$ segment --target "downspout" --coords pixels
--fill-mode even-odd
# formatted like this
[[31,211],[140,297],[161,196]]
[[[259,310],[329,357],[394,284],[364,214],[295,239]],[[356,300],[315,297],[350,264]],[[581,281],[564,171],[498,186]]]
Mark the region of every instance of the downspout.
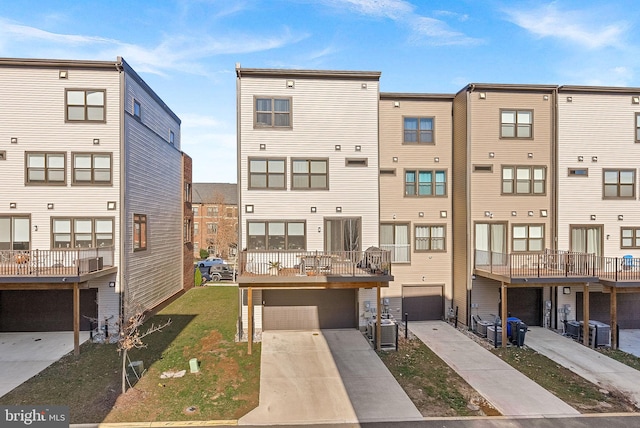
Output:
[[[557,85],[551,93],[552,101],[552,119],[551,123],[552,129],[552,133],[551,167],[553,173],[551,187],[551,214],[552,250],[557,252],[558,248],[558,184],[559,182],[558,177],[559,173],[558,168],[558,144],[559,140],[558,131],[558,88]],[[551,312],[550,316],[553,320],[553,328],[558,330],[558,298],[557,294],[560,287],[554,286],[551,293]],[[548,325],[552,325],[551,319]]]
[[117,210],[118,216],[119,231],[118,238],[119,242],[118,249],[118,267],[117,280],[119,300],[119,316],[120,326],[124,325],[125,312],[124,308],[126,300],[126,280],[124,275],[125,269],[125,259],[124,254],[126,253],[125,244],[126,240],[125,235],[126,226],[124,213],[126,212],[125,202],[126,184],[126,176],[125,172],[126,166],[126,160],[125,129],[124,125],[125,117],[125,107],[124,103],[125,97],[125,85],[126,81],[124,68],[122,65],[122,57],[118,57],[116,68],[119,72],[120,88],[119,122],[120,140],[120,159],[119,164],[120,168],[119,179],[119,209]]
[[[243,232],[243,207],[241,198],[242,194],[241,187],[243,183],[241,180],[241,128],[240,124],[241,114],[241,64],[236,62],[235,67],[237,76],[236,81],[236,129],[237,173],[237,184],[238,218],[238,230],[236,254],[236,269],[240,274],[245,271],[243,267],[237,265],[243,262],[245,258],[241,251],[245,248],[242,240]],[[238,331],[239,340],[241,340],[243,335],[242,314],[243,311],[242,298],[243,289],[239,289],[239,298]]]
[[469,172],[471,168],[470,160],[471,156],[471,147],[472,139],[470,134],[471,124],[471,110],[470,106],[471,94],[474,90],[475,86],[471,84],[466,94],[466,127],[465,131],[466,137],[466,158],[465,160],[466,166],[465,170],[466,212],[465,218],[467,238],[466,255],[467,260],[466,275],[465,281],[467,285],[467,294],[466,325],[471,327],[471,318],[472,280],[473,265],[472,260],[475,256],[475,251],[474,235],[472,234],[471,205],[471,176]]

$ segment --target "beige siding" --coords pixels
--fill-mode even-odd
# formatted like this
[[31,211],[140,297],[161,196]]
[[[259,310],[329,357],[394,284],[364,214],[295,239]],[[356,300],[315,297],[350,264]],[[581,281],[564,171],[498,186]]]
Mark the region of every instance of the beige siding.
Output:
[[[387,93],[380,100],[380,169],[395,169],[395,176],[380,175],[380,222],[405,224],[409,225],[409,246],[410,262],[394,263],[392,270],[394,280],[388,289],[383,289],[383,297],[402,298],[402,284],[411,283],[445,283],[445,296],[449,301],[452,297],[451,266],[452,239],[451,220],[451,200],[453,175],[452,166],[452,99],[432,97],[426,94],[407,95]],[[445,197],[407,197],[404,190],[405,170],[446,170],[447,186]],[[446,230],[445,252],[415,252],[415,229],[416,225],[443,225]],[[434,121],[433,144],[403,144],[404,136],[404,117],[432,117]]]
[[[288,219],[307,220],[307,250],[324,250],[324,217],[362,217],[362,249],[378,244],[378,82],[369,80],[365,90],[359,80],[337,80],[317,78],[295,79],[295,88],[287,88],[285,77],[242,77],[239,82],[240,140],[239,164],[241,201],[239,226],[241,230],[241,249],[246,247],[246,221],[251,220]],[[287,190],[248,190],[248,157],[283,157],[287,159]],[[254,96],[281,97],[292,97],[292,129],[253,129]],[[329,162],[329,190],[291,191],[291,158],[327,158]],[[345,167],[345,158],[367,158],[368,167]],[[254,206],[254,214],[247,214],[243,210],[248,203]],[[309,212],[312,205],[318,209],[316,213]],[[260,150],[259,144],[266,144],[266,150]],[[341,145],[341,151],[335,151],[335,145]],[[336,213],[336,207],[342,207],[342,213]],[[355,145],[361,146],[361,151],[356,151]]]
[[[632,94],[584,93],[561,92],[558,99],[558,226],[558,249],[570,249],[570,225],[603,226],[603,255],[614,257],[631,254],[635,257],[640,257],[640,251],[620,249],[620,227],[640,227],[640,210],[638,210],[638,165],[640,158],[640,144],[635,143],[635,113],[640,111],[640,106],[631,102]],[[627,200],[603,199],[603,169],[632,169],[636,171],[635,200]],[[568,177],[569,168],[588,168],[588,177]],[[596,221],[591,220],[591,215],[596,215]],[[567,97],[572,97],[572,102],[567,102]],[[578,161],[578,156],[583,156],[583,161]],[[623,220],[618,220],[619,215],[623,215]],[[597,160],[591,160],[595,156]]]
[[[122,280],[129,293],[126,304],[140,304],[145,308],[154,307],[182,289],[182,165],[181,154],[175,147],[168,144],[167,137],[151,131],[162,129],[179,129],[179,124],[169,115],[150,97],[145,97],[142,88],[127,74],[125,83],[124,148],[126,154],[125,165],[125,179],[126,183],[124,215],[125,227],[125,244],[123,249],[126,262]],[[147,250],[133,252],[133,213],[147,215]],[[133,94],[141,101],[143,114],[141,122],[130,115],[133,104]],[[153,121],[147,126],[146,118]]]

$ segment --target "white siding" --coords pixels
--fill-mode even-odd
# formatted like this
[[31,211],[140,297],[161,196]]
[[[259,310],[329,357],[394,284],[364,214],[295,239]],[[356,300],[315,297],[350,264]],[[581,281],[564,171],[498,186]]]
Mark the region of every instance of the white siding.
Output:
[[[240,212],[241,248],[246,248],[246,220],[293,219],[307,221],[307,250],[324,250],[324,217],[362,217],[362,249],[378,244],[378,82],[367,81],[367,89],[362,89],[362,81],[313,78],[295,80],[295,89],[286,88],[286,77],[265,78],[241,77],[240,82],[240,154],[239,159],[241,202]],[[248,157],[285,157],[287,161],[286,190],[248,190]],[[292,129],[253,129],[254,96],[292,97]],[[291,190],[291,158],[329,158],[329,190],[315,190],[307,191]],[[345,167],[345,158],[367,158],[368,167]],[[248,214],[243,211],[246,204],[254,205],[254,214]],[[310,213],[311,206],[317,207],[317,213]],[[266,150],[259,150],[260,144],[266,144]],[[341,145],[341,151],[335,151],[335,145]],[[342,213],[335,212],[338,206],[342,207]],[[361,146],[361,151],[355,151],[355,145]]]
[[[131,294],[127,298],[130,304],[140,304],[145,308],[150,308],[160,303],[182,289],[182,210],[182,177],[181,154],[178,149],[168,143],[168,129],[179,129],[179,124],[156,103],[130,76],[125,75],[124,150],[126,154],[125,163],[125,199],[124,216],[125,228],[124,241],[125,267],[122,278],[124,285]],[[147,215],[147,250],[133,252],[133,213]],[[134,93],[142,108],[142,120],[138,121],[131,115]],[[179,135],[176,131],[176,142]]]

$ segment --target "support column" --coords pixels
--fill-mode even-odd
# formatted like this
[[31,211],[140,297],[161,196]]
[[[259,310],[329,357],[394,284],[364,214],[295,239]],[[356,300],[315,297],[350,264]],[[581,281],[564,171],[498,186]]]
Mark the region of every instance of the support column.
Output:
[[73,283],[73,326],[74,332],[73,336],[74,344],[74,355],[78,356],[80,352],[79,345],[80,318],[80,292],[79,288],[78,283]]
[[583,301],[583,343],[585,346],[589,346],[589,322],[588,324],[589,318],[589,284],[588,282],[584,284]]
[[502,347],[505,348],[507,347],[507,320],[508,316],[507,305],[507,287],[505,283],[501,281],[501,300],[502,304],[501,311],[502,332],[501,335]]
[[254,325],[253,312],[253,302],[252,289],[250,286],[247,290],[247,295],[248,317],[247,321],[248,325],[248,338],[247,336],[248,344],[248,355],[252,355],[252,349],[254,332],[253,329]]
[[376,350],[381,352],[381,289],[379,284],[376,288],[377,301],[376,314]]
[[611,292],[610,297],[610,318],[611,340],[611,349],[617,349],[617,343],[618,339],[617,334],[618,333],[617,328],[617,288],[614,286],[609,288]]

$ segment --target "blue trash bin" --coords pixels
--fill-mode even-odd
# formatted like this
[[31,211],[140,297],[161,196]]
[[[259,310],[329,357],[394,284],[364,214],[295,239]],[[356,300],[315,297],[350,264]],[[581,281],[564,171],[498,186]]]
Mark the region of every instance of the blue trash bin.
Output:
[[521,319],[520,319],[516,317],[508,317],[507,320],[507,336],[511,338],[512,336],[512,330],[511,328],[512,322],[522,322]]

